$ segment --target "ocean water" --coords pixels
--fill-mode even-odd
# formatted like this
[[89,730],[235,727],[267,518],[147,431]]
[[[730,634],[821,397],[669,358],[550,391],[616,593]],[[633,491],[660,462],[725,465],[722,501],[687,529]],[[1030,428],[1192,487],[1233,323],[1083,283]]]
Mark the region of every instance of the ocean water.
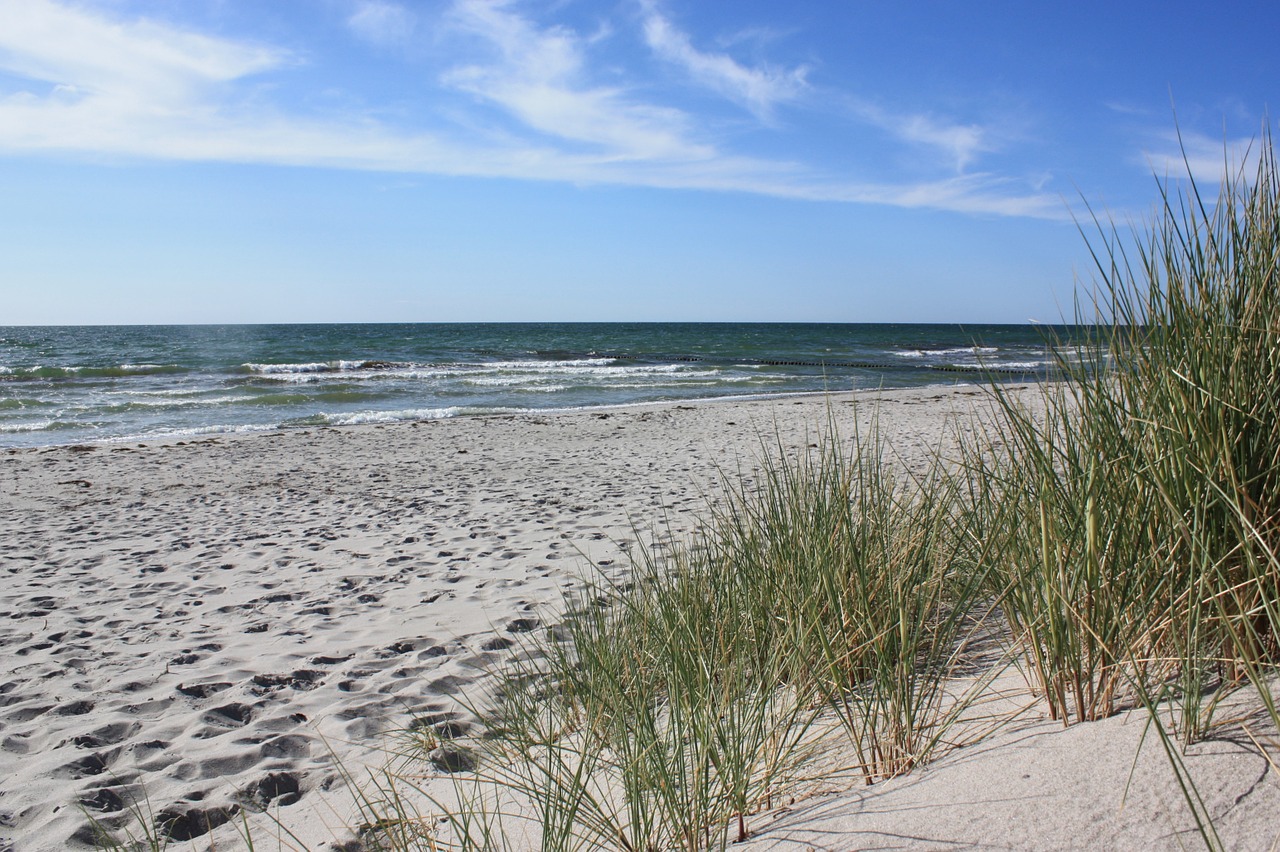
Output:
[[1019,325],[807,324],[595,324],[387,324],[57,327],[0,327],[0,447],[35,446],[517,412],[595,408],[630,404],[977,382],[987,375],[1014,382],[1046,377],[1052,361],[1046,331],[1070,340],[1072,329]]

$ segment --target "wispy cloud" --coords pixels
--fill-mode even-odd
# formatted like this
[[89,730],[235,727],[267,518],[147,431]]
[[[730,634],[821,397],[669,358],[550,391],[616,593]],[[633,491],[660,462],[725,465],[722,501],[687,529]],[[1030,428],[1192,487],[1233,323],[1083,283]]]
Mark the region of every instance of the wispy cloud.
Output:
[[688,35],[674,26],[652,3],[644,3],[643,28],[646,42],[656,55],[681,67],[697,83],[743,105],[760,118],[769,120],[776,105],[794,99],[805,90],[808,69],[803,66],[787,70],[747,67],[727,54],[701,51],[694,47]]
[[511,4],[489,0],[460,0],[453,8],[452,20],[461,30],[482,40],[495,54],[492,61],[461,66],[444,75],[444,82],[500,107],[528,127],[546,135],[589,146],[618,160],[707,159],[716,155],[713,149],[690,138],[688,117],[680,110],[635,101],[622,89],[592,84],[587,73],[583,38],[566,27],[540,27],[511,10]]
[[1151,115],[1150,109],[1146,106],[1114,100],[1104,102],[1103,106],[1107,109],[1116,114],[1126,116],[1130,116],[1147,117]]
[[362,40],[378,46],[399,45],[404,43],[413,36],[416,25],[416,17],[413,12],[401,5],[383,0],[359,0],[353,12],[347,19],[347,26]]
[[[516,5],[495,0],[457,0],[439,26],[465,42],[466,58],[439,72],[442,87],[430,96],[468,99],[463,121],[426,103],[413,128],[355,111],[321,118],[274,99],[274,85],[306,70],[299,58],[277,47],[210,36],[176,25],[145,19],[124,19],[49,0],[0,0],[0,71],[9,74],[8,94],[0,95],[0,154],[75,152],[94,156],[261,163],[751,193],[798,199],[921,207],[1010,216],[1056,216],[1061,202],[1031,186],[989,174],[974,174],[921,183],[866,182],[831,173],[813,164],[737,154],[703,128],[696,114],[646,99],[626,74],[603,75],[595,51],[611,38],[607,26],[586,34],[531,18]],[[966,134],[964,126],[918,122],[879,113],[876,119],[904,136],[946,150],[963,166],[984,144],[980,133]],[[788,96],[783,78],[751,77],[751,69],[733,63],[705,71],[759,111]],[[391,2],[359,3],[346,23],[363,37],[383,44],[406,24]]]
[[995,150],[986,128],[976,124],[945,121],[930,115],[917,113],[903,113],[887,110],[871,103],[857,102],[852,109],[860,119],[908,143],[927,146],[940,152],[956,172],[964,172],[979,154]]
[[976,214],[1055,219],[1067,219],[1070,215],[1062,198],[1028,187],[1025,181],[984,173],[959,176],[943,180],[905,185],[868,185],[847,187],[833,196],[834,200],[854,201],[910,208],[939,209]]
[[0,47],[4,68],[35,80],[43,80],[106,96],[133,94],[152,102],[181,102],[197,88],[233,80],[281,65],[288,55],[273,48],[226,41],[172,28],[143,19],[126,24],[116,24],[71,7],[44,0],[5,0],[0,6],[4,26],[0,26]]
[[1214,137],[1190,131],[1176,132],[1160,131],[1153,134],[1153,140],[1135,160],[1159,178],[1181,178],[1190,174],[1196,181],[1209,185],[1222,181],[1224,177],[1241,175],[1250,179],[1257,163],[1258,139]]

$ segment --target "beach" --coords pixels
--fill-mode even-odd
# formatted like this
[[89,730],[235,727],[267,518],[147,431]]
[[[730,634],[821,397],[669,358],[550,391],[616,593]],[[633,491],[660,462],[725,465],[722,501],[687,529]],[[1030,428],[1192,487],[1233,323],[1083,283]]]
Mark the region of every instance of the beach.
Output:
[[[476,732],[466,705],[481,701],[521,634],[550,627],[562,596],[591,569],[621,577],[635,542],[687,535],[727,478],[750,477],[763,452],[808,446],[830,421],[848,430],[875,412],[900,464],[920,467],[985,400],[981,389],[960,385],[843,394],[289,429],[257,434],[0,450],[1,644],[6,650],[0,685],[0,849],[92,848],[91,819],[110,829],[139,829],[130,802],[168,820],[178,848],[240,848],[244,812],[259,848],[349,849],[355,816],[342,776],[386,764],[388,738],[418,718],[450,721],[461,736]],[[996,681],[1022,713],[990,737],[897,780],[787,804],[757,820],[751,848],[1177,848],[1194,826],[1164,756],[1150,737],[1129,780],[1144,727],[1141,711],[1067,729],[1046,719],[1014,670]],[[1280,787],[1267,761],[1238,726],[1193,748],[1190,765],[1229,848],[1274,848]],[[265,809],[296,837],[287,839]]]

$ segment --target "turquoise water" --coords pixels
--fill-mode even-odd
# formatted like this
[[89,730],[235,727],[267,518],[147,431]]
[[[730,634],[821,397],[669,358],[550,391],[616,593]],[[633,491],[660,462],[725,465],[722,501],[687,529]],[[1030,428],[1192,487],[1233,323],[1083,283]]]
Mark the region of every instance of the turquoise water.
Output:
[[986,370],[1001,379],[1022,380],[1046,376],[1050,360],[1043,327],[1019,325],[795,324],[412,324],[58,327],[0,327],[0,446],[31,446],[530,411],[591,408],[660,401],[681,401],[979,381]]

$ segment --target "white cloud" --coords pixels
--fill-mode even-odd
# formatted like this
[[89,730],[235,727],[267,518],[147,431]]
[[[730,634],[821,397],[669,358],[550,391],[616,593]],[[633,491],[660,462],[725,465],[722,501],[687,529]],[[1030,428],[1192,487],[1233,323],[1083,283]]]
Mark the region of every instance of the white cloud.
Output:
[[[668,19],[658,12],[652,0],[641,0],[644,11],[644,31],[647,44],[661,57],[682,67],[700,84],[744,105],[759,117],[767,120],[775,105],[796,99],[808,90],[807,68],[803,66],[788,70],[746,67],[726,54],[702,52],[693,47],[688,35],[675,28]],[[988,130],[978,125],[944,121],[926,114],[893,112],[866,102],[856,102],[854,112],[861,120],[906,142],[939,150],[956,173],[964,172],[980,153],[995,150]]]
[[117,22],[45,0],[0,0],[0,68],[26,79],[17,92],[0,101],[0,148],[35,150],[84,150],[98,152],[158,154],[187,143],[201,144],[203,136],[221,130],[214,105],[226,87],[240,79],[284,65],[289,57],[284,51],[212,38],[145,20]]
[[1150,116],[1151,112],[1147,107],[1140,105],[1118,101],[1108,101],[1103,103],[1103,106],[1110,111],[1120,115],[1146,117]]
[[453,23],[464,31],[481,39],[497,54],[489,64],[473,64],[457,68],[444,76],[445,83],[496,105],[539,133],[593,146],[618,160],[706,159],[715,155],[714,150],[689,138],[689,120],[680,110],[632,101],[622,89],[590,84],[584,56],[584,40],[572,31],[559,27],[541,28],[511,11],[508,3],[491,0],[462,0],[454,5]]
[[1139,161],[1158,178],[1182,178],[1190,174],[1196,181],[1206,185],[1215,185],[1228,176],[1233,177],[1241,176],[1251,181],[1257,168],[1258,140],[1246,138],[1216,138],[1193,132],[1172,133],[1163,131],[1156,134],[1156,141],[1145,151]]
[[989,174],[969,174],[940,181],[903,185],[859,186],[847,188],[845,193],[837,195],[836,199],[911,208],[936,209],[978,214],[1055,219],[1067,219],[1069,215],[1064,200],[1057,196],[1041,192],[1038,188],[1022,188],[1022,182]]
[[355,11],[347,18],[347,25],[358,37],[372,44],[381,46],[402,44],[413,35],[416,24],[416,17],[410,10],[401,5],[383,0],[361,0],[356,5]]
[[234,43],[168,27],[142,19],[129,23],[114,23],[75,8],[62,6],[48,0],[0,0],[0,67],[30,78],[83,89],[98,94],[119,97],[138,96],[152,102],[179,102],[199,87],[233,80],[280,65],[285,60],[284,52],[252,45]]
[[979,125],[940,121],[930,115],[892,112],[869,103],[858,103],[854,105],[854,113],[862,120],[904,141],[937,149],[944,155],[955,172],[963,172],[973,161],[977,155],[994,149],[988,138],[988,131]]
[[[563,27],[541,26],[501,2],[458,0],[449,16],[450,25],[484,46],[484,61],[471,61],[444,74],[448,85],[500,110],[511,124],[502,131],[479,131],[475,115],[448,123],[443,113],[433,113],[435,130],[410,130],[352,112],[326,120],[302,116],[269,99],[269,84],[297,67],[289,52],[262,45],[219,38],[145,19],[123,20],[51,0],[0,0],[0,71],[23,78],[0,101],[0,155],[58,152],[176,160],[243,162],[753,193],[788,198],[913,206],[1017,216],[1059,216],[1060,201],[987,175],[917,185],[861,184],[823,175],[803,164],[727,153],[701,136],[695,117],[669,106],[646,102],[622,85],[602,85],[592,76],[592,40]],[[940,125],[900,123],[901,132],[949,149],[961,160],[981,143]],[[778,94],[765,88],[758,105]]]
[[646,4],[643,25],[646,42],[658,56],[681,67],[698,83],[744,105],[762,119],[767,119],[776,104],[794,99],[805,90],[807,70],[804,66],[784,71],[767,68],[748,68],[726,54],[702,52],[693,46],[687,34],[677,29],[650,4]]

